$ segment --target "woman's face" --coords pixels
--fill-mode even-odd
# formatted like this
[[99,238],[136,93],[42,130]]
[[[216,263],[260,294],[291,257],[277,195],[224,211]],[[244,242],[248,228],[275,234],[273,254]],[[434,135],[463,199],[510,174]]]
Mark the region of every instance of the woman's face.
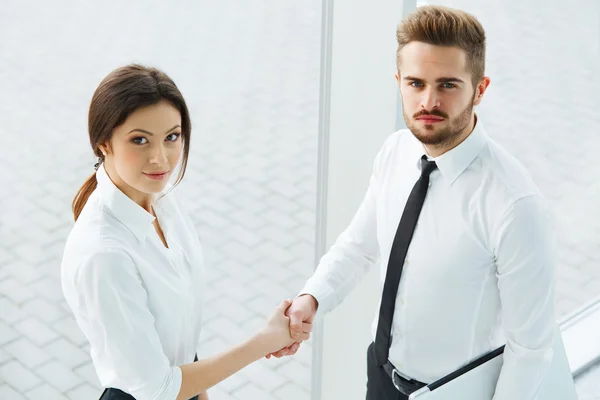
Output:
[[141,203],[150,196],[163,190],[176,167],[181,156],[183,143],[182,144],[181,116],[178,110],[167,101],[162,101],[157,104],[141,108],[132,113],[123,124],[115,129],[109,145],[100,146],[105,156],[105,167],[109,175],[117,187],[136,202]]

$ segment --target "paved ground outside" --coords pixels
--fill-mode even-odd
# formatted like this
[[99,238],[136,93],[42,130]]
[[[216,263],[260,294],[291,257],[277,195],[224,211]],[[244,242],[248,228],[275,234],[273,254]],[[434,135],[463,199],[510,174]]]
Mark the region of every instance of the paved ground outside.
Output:
[[[0,174],[3,178],[0,200],[0,399],[98,399],[100,391],[86,343],[61,295],[59,266],[65,238],[72,226],[70,203],[78,187],[94,170],[87,135],[87,107],[96,85],[113,68],[134,61],[157,66],[170,73],[187,98],[194,124],[191,160],[181,191],[204,245],[208,267],[206,322],[199,355],[211,355],[249,336],[282,298],[295,295],[313,269],[316,184],[320,26],[320,1],[291,2],[227,0],[216,2],[205,0],[170,3],[157,1],[49,2],[22,1],[4,4],[0,13],[0,138]],[[588,48],[597,48],[598,21],[592,13],[577,4],[538,8],[533,4],[521,2],[479,5],[475,0],[450,2],[478,14],[489,32],[488,71],[494,80],[480,112],[489,133],[523,161],[552,201],[560,233],[558,299],[558,312],[562,316],[600,294],[600,163],[593,152],[598,148],[597,57]],[[261,361],[211,390],[211,400],[282,399],[309,399],[311,350],[308,342],[296,357]],[[571,45],[582,37],[589,46]],[[561,55],[555,59],[545,58],[550,51]]]

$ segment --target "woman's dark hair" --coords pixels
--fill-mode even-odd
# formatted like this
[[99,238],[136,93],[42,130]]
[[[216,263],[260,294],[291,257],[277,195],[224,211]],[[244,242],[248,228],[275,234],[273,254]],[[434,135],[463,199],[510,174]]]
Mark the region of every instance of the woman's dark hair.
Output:
[[[163,72],[154,68],[133,64],[116,69],[103,79],[93,95],[90,106],[88,120],[88,127],[90,143],[95,155],[103,161],[103,154],[98,146],[109,142],[115,129],[124,123],[127,118],[135,111],[140,108],[156,104],[162,101],[167,101],[180,111],[183,143],[183,153],[181,169],[175,185],[179,183],[185,174],[188,158],[190,145],[191,123],[187,106],[181,93],[173,81]],[[79,190],[72,203],[72,209],[76,221],[89,197],[97,186],[96,174],[92,174],[86,181]]]

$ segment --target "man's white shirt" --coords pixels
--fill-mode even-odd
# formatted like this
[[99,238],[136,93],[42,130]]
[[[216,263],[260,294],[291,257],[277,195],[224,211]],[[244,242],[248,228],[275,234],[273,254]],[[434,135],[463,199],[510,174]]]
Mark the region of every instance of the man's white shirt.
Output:
[[[451,372],[482,354],[506,343],[503,366],[494,400],[533,400],[552,359],[552,347],[555,328],[555,242],[552,222],[545,200],[526,169],[486,134],[479,120],[472,133],[458,146],[433,160],[439,168],[431,174],[429,189],[405,261],[396,300],[389,359],[400,372],[427,384]],[[338,305],[373,265],[380,265],[380,290],[384,284],[391,247],[407,199],[420,174],[420,158],[426,153],[422,144],[407,130],[399,130],[387,139],[376,158],[367,193],[351,223],[321,260],[315,273],[300,293],[313,294],[319,303],[318,318]],[[378,305],[372,327],[372,335],[375,340],[379,309]]]

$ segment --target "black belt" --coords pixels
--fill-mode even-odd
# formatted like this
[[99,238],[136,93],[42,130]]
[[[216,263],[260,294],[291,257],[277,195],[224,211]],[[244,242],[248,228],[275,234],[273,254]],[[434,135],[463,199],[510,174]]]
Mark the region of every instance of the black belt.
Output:
[[386,373],[390,378],[392,382],[398,391],[406,395],[409,395],[415,391],[424,387],[428,385],[418,381],[404,375],[395,368],[393,364],[388,360],[383,366]]

